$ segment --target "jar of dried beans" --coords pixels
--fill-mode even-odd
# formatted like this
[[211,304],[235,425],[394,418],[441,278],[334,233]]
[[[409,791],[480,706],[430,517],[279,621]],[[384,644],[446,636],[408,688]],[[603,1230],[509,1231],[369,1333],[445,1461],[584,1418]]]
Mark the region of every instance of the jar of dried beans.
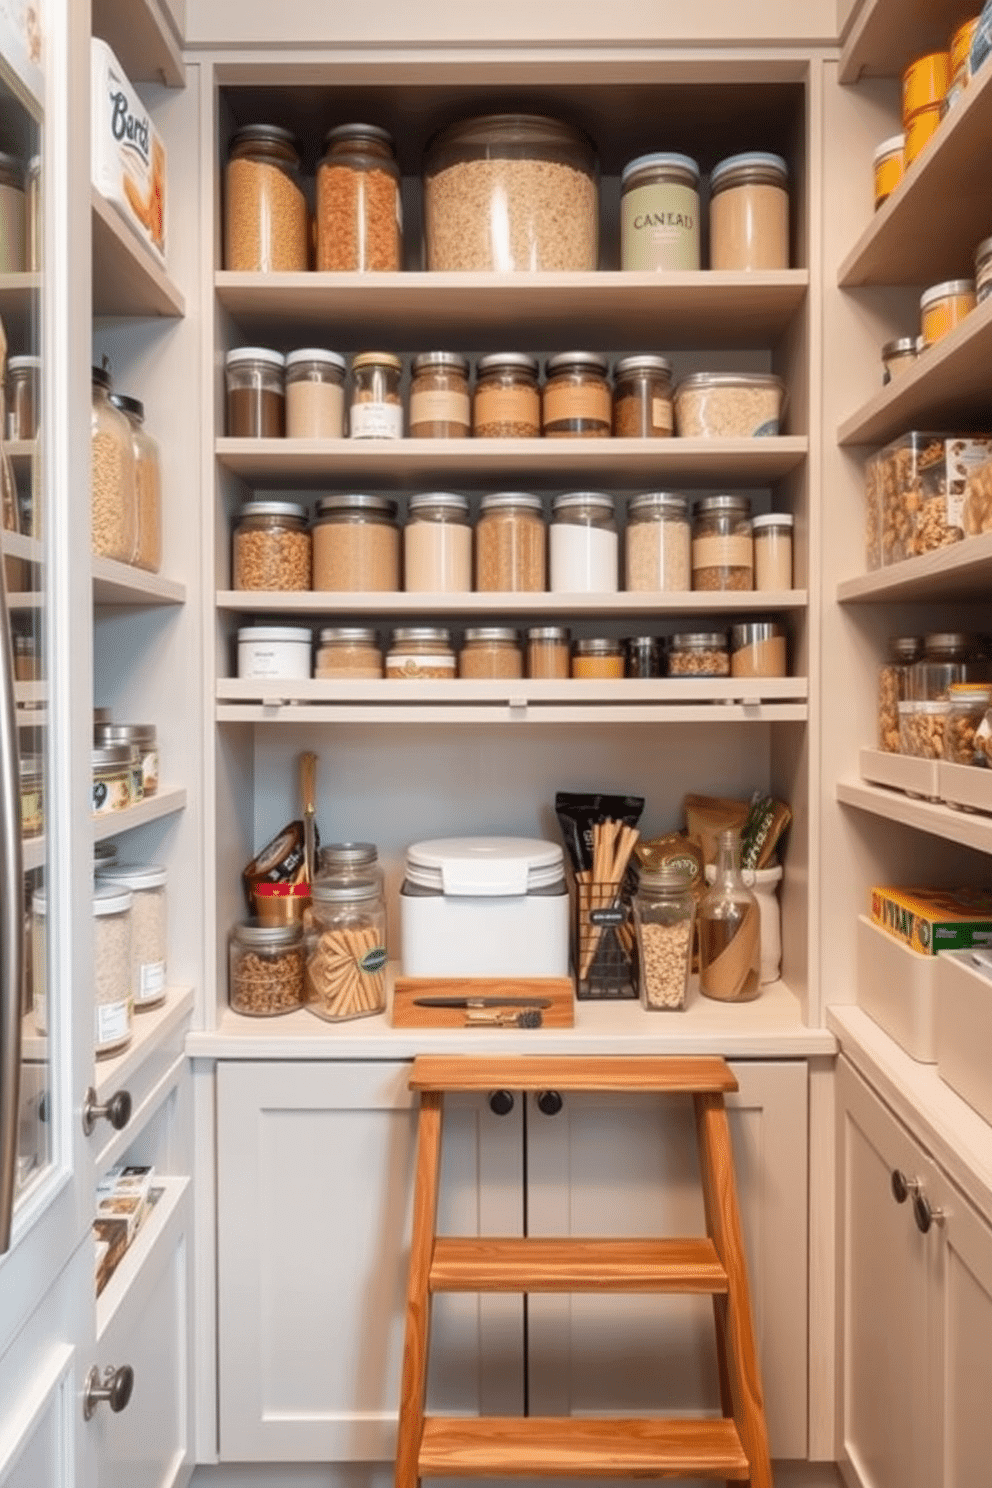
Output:
[[127,563],[131,563],[135,546],[135,469],[131,427],[125,415],[110,402],[112,382],[109,372],[101,367],[92,367],[91,463],[91,547],[95,555]]
[[101,869],[97,882],[128,891],[132,894],[132,918],[133,1004],[136,1012],[162,1005],[166,995],[167,949],[167,870],[160,865],[115,865]]
[[263,1017],[289,1013],[302,1006],[304,1000],[305,952],[302,923],[263,927],[255,922],[235,925],[231,935],[229,949],[229,1002],[233,1011],[244,1015]]
[[301,348],[288,353],[285,360],[285,424],[287,437],[299,439],[340,439],[344,432],[344,406],[345,358],[337,353],[320,348]]
[[627,590],[657,592],[691,590],[690,550],[691,534],[687,500],[677,495],[655,491],[636,497],[629,503],[625,536],[625,577]]
[[476,529],[476,590],[491,592],[542,592],[546,586],[546,532],[541,498],[527,493],[508,492],[488,494],[482,497]]
[[673,433],[672,366],[665,357],[651,354],[639,354],[618,359],[614,369],[613,416],[613,435],[619,437],[670,437]]
[[589,437],[609,435],[612,427],[612,398],[607,374],[608,364],[606,357],[593,352],[564,352],[549,358],[546,365],[546,379],[542,396],[542,433],[549,437]]
[[285,358],[282,353],[266,348],[248,346],[233,349],[226,354],[227,434],[234,438],[280,438],[285,433]]
[[113,393],[110,400],[127,418],[131,429],[135,469],[135,510],[136,538],[133,562],[139,568],[155,573],[160,570],[162,558],[161,462],[158,442],[144,427],[144,405],[139,399]]
[[471,434],[471,418],[467,359],[455,352],[427,352],[415,357],[412,364],[412,378],[409,401],[409,432],[412,438],[464,438]]
[[753,541],[750,517],[750,501],[748,497],[736,495],[718,495],[699,499],[694,510],[691,553],[692,571],[692,586],[694,590],[751,590],[753,586]]
[[515,679],[523,676],[523,656],[517,631],[510,628],[494,627],[467,628],[459,657],[459,677],[475,679]]
[[305,591],[311,588],[311,540],[303,507],[293,502],[274,500],[247,502],[242,508],[234,531],[233,548],[233,589],[238,590],[281,591]]
[[445,593],[470,591],[472,586],[472,530],[468,518],[469,504],[466,498],[455,493],[434,492],[410,496],[404,534],[404,581],[407,592]]
[[473,435],[483,438],[527,438],[539,436],[541,430],[541,404],[538,380],[538,361],[525,353],[497,353],[481,357],[477,364],[477,376],[473,404]]
[[309,223],[307,204],[300,182],[300,161],[292,133],[276,126],[260,124],[240,128],[231,140],[226,175],[225,229],[225,267],[229,270],[252,272],[299,272],[308,269]]
[[383,1012],[386,1002],[386,967],[385,906],[380,886],[375,883],[348,883],[317,879],[312,886],[312,932],[307,936],[306,999],[310,1011],[332,1022]]
[[396,520],[398,503],[390,498],[372,494],[332,494],[319,499],[312,529],[313,589],[341,592],[396,592],[400,587],[400,536]]
[[900,753],[899,703],[911,700],[913,664],[919,659],[923,644],[918,636],[889,637],[887,662],[879,669],[878,688],[878,723],[877,734],[878,746],[883,752]]
[[316,194],[317,239],[316,268],[323,271],[398,271],[402,265],[402,212],[399,168],[395,158],[392,137],[386,130],[372,124],[344,124],[327,132],[324,155],[317,167]]
[[402,369],[401,358],[390,353],[368,352],[356,355],[352,361],[352,384],[349,408],[349,434],[353,439],[400,439],[403,434],[403,408],[400,388]]
[[365,680],[382,678],[383,673],[383,658],[377,642],[375,630],[363,627],[333,627],[320,630],[320,645],[316,658],[314,676],[319,679]]

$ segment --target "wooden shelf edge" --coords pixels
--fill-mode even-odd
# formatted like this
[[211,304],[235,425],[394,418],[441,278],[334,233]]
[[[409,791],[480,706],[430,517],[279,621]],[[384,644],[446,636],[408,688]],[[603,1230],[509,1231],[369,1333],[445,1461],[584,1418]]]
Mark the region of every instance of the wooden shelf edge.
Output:
[[837,589],[838,603],[878,603],[906,599],[984,598],[988,592],[988,566],[992,560],[992,533],[985,533],[961,542],[842,582]]
[[749,705],[707,702],[699,704],[633,705],[614,704],[546,706],[539,708],[512,709],[508,704],[445,706],[346,705],[336,708],[325,705],[295,704],[269,707],[259,704],[218,704],[214,715],[217,723],[348,725],[423,724],[453,727],[464,725],[612,725],[703,724],[718,727],[734,723],[807,723],[810,714],[806,702],[764,703]]
[[842,804],[987,854],[992,854],[992,819],[944,805],[912,798],[895,789],[868,784],[860,780],[838,780],[836,787],[836,799]]

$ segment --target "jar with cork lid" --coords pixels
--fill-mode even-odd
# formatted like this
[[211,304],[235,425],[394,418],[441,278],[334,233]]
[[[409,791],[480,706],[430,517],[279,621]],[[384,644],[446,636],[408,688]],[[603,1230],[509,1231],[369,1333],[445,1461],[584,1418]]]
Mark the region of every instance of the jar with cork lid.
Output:
[[352,358],[352,385],[349,406],[349,436],[354,439],[400,439],[403,434],[403,406],[401,392],[402,363],[399,356],[384,352],[362,352]]

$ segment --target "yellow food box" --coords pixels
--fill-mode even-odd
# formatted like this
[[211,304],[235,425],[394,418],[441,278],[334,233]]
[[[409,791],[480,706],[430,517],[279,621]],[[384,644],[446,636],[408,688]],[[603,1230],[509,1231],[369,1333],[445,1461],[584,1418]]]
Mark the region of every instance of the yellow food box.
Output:
[[992,893],[978,889],[948,889],[873,887],[870,896],[870,916],[874,924],[918,954],[933,956],[944,950],[965,950],[992,944]]

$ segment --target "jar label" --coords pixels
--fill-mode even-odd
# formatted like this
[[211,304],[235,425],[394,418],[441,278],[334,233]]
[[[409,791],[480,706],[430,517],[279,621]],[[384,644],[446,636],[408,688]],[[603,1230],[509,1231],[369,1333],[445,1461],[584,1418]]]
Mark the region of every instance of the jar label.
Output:
[[696,270],[700,269],[699,208],[698,194],[692,187],[674,182],[658,182],[631,188],[621,200],[621,267],[625,270]]
[[455,671],[455,658],[453,654],[446,655],[442,653],[429,655],[419,654],[391,653],[387,659],[386,669],[388,677],[410,677],[435,676],[440,674],[453,676]]
[[753,564],[753,543],[750,535],[724,535],[695,537],[692,541],[692,565],[694,569],[713,567],[740,567],[751,568]]
[[453,390],[411,391],[410,400],[410,427],[421,423],[440,422],[459,423],[468,428],[470,423],[470,400],[468,394]]
[[477,388],[475,396],[474,417],[476,425],[525,423],[533,425],[536,432],[539,427],[540,409],[540,399],[536,389],[525,387],[507,388],[482,386]]
[[166,987],[166,962],[162,960],[143,963],[139,966],[136,993],[136,1003],[140,1005],[160,998]]
[[130,770],[123,770],[118,775],[94,779],[92,787],[92,814],[101,815],[127,808],[132,802],[132,776]]
[[379,946],[369,951],[359,960],[358,965],[360,971],[365,974],[373,974],[381,971],[386,965],[388,961],[388,953],[385,947]]
[[669,400],[655,396],[651,403],[651,422],[653,428],[662,429],[670,434],[673,428],[673,406]]
[[143,790],[146,795],[155,794],[159,781],[159,757],[157,748],[144,753],[142,759],[142,768]]
[[97,1051],[107,1046],[118,1044],[129,1036],[131,1021],[131,1003],[129,997],[119,1001],[95,1004],[95,1042]]
[[370,402],[351,405],[350,414],[350,437],[355,438],[373,438],[398,439],[402,437],[403,427],[403,413],[401,404],[391,404]]
[[611,398],[607,385],[591,382],[577,385],[563,382],[560,386],[550,382],[545,387],[543,397],[543,417],[545,425],[564,420],[587,419],[609,426],[611,421]]

